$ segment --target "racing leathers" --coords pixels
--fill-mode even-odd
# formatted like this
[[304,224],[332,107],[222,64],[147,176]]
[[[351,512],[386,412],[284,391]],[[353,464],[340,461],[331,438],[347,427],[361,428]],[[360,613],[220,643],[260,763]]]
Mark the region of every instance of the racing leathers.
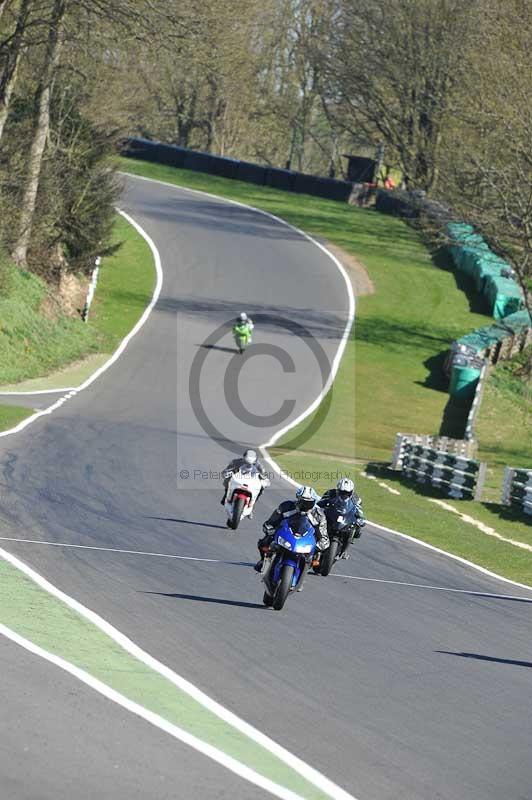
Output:
[[[230,480],[232,476],[243,468],[247,468],[251,467],[256,470],[261,478],[266,478],[267,476],[266,470],[261,462],[257,460],[254,464],[250,465],[243,457],[239,457],[232,460],[222,472],[224,491],[223,497],[221,501],[221,505],[225,504]],[[262,486],[257,499],[258,500],[264,490],[264,486]]]
[[327,524],[325,515],[322,509],[316,505],[308,511],[300,511],[297,506],[297,501],[288,500],[281,503],[264,523],[263,528],[264,536],[258,540],[257,544],[261,558],[261,563],[268,548],[274,539],[276,530],[284,519],[292,517],[296,515],[305,515],[314,528],[318,549],[325,550],[329,545],[329,537],[327,531]]
[[[362,499],[355,493],[352,494],[352,500],[355,505],[356,521],[356,526],[352,536],[351,541],[360,537],[362,528],[366,525],[366,521],[362,507]],[[340,496],[337,488],[331,488],[324,493],[320,499],[318,504],[321,509],[326,508],[334,504],[335,500]]]
[[251,334],[254,328],[254,324],[252,320],[248,318],[248,320],[244,322],[239,320],[233,325],[232,332],[236,341],[239,337],[243,337],[247,343],[251,343]]

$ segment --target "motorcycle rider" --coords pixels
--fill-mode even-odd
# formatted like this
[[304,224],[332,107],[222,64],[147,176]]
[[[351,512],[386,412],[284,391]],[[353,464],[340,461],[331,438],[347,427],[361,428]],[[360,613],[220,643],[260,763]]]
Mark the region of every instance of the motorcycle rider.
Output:
[[275,536],[275,532],[283,520],[298,515],[305,515],[314,527],[318,549],[325,550],[329,545],[326,517],[323,511],[317,504],[318,496],[311,486],[300,486],[296,492],[296,499],[283,501],[263,524],[263,531],[264,535],[257,543],[261,559],[255,564],[255,571],[261,572],[264,557]]
[[[237,473],[244,467],[254,467],[262,480],[268,477],[265,469],[263,465],[258,459],[256,451],[251,449],[247,449],[241,458],[233,459],[222,472],[224,491],[220,504],[225,505],[229,483],[233,474]],[[265,487],[263,484],[255,502],[259,499]]]
[[[319,501],[319,507],[323,509],[332,506],[337,498],[343,501],[351,500],[355,503],[356,525],[351,538],[351,544],[357,538],[361,537],[361,530],[366,524],[366,520],[362,508],[362,501],[356,492],[354,483],[351,479],[344,477],[338,481],[336,488],[331,488],[324,493]],[[349,558],[349,553],[344,553],[341,558]]]
[[245,312],[241,312],[236,319],[235,325],[243,325],[247,327],[250,333],[254,329],[254,325],[253,321]]
[[253,320],[243,311],[236,319],[232,329],[233,336],[237,339],[237,337],[243,336],[247,339],[249,344],[251,341],[251,333],[254,328]]

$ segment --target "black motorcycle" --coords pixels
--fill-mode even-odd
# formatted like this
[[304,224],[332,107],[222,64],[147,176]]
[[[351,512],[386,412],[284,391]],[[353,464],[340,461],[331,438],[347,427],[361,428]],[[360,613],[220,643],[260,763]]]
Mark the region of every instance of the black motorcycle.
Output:
[[344,499],[337,497],[322,507],[326,516],[328,533],[330,541],[329,548],[319,553],[319,564],[317,560],[316,556],[313,563],[314,572],[323,576],[328,576],[335,562],[347,553],[353,539],[361,536],[361,529],[357,524],[357,507],[352,498]]

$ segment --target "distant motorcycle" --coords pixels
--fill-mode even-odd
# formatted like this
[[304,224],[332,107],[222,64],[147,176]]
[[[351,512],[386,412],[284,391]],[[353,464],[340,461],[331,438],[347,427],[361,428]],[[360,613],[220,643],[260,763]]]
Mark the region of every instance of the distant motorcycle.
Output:
[[360,536],[360,530],[357,525],[357,507],[352,498],[345,500],[336,497],[331,505],[323,508],[326,516],[330,543],[328,548],[322,552],[318,552],[313,564],[313,571],[324,576],[329,575],[335,562],[341,558],[349,549],[353,536]]
[[233,530],[237,529],[242,519],[251,516],[256,501],[260,492],[261,488],[267,488],[270,484],[269,479],[261,477],[258,471],[255,467],[251,466],[247,469],[243,468],[237,472],[232,474],[230,480],[226,496],[225,507],[227,515],[227,526]]
[[251,341],[251,329],[248,323],[242,324],[236,324],[233,328],[233,334],[236,345],[240,354],[243,354],[245,350]]
[[277,530],[269,551],[265,554],[262,571],[262,579],[265,586],[263,601],[265,606],[278,610],[282,609],[289,594],[300,588],[317,546],[314,527],[305,516],[294,516],[283,521]]

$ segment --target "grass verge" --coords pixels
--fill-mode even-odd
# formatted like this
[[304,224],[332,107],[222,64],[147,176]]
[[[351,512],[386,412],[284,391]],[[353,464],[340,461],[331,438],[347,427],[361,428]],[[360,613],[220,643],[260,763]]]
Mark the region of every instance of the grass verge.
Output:
[[153,294],[156,280],[156,275],[151,251],[146,241],[123,217],[118,216],[114,225],[113,240],[115,244],[121,243],[120,247],[114,254],[103,260],[98,284],[89,318],[89,327],[95,331],[101,351],[110,353],[116,348],[141,317]]
[[114,350],[139,319],[152,296],[156,278],[151,251],[144,239],[123,217],[117,216],[114,227],[112,243],[121,245],[116,252],[103,260],[99,280],[88,323],[64,316],[50,319],[43,315],[41,309],[48,290],[44,282],[34,275],[9,266],[7,290],[0,299],[0,384],[2,391],[36,391],[80,385]]
[[264,776],[310,800],[326,800],[327,796],[267,750],[217,716],[168,679],[128,652],[93,623],[60,600],[42,589],[0,554],[0,622],[34,644],[74,665],[136,703],[245,764]]
[[34,412],[30,409],[11,405],[0,405],[0,432],[13,428]]
[[74,319],[61,315],[51,319],[40,310],[49,293],[46,284],[34,274],[22,271],[10,264],[6,268],[8,279],[6,287],[0,298],[0,385],[15,384],[24,379],[38,377],[96,350],[98,345],[94,330],[85,325],[80,319]]
[[[302,465],[311,472],[335,474],[339,462],[344,472],[351,468],[359,480],[368,515],[373,521],[402,531],[515,580],[532,584],[532,554],[494,539],[429,501],[426,493],[405,484],[397,485],[393,476],[386,481],[401,491],[399,497],[360,475],[369,461],[389,462],[397,431],[454,435],[459,428],[441,370],[449,344],[464,333],[488,323],[490,319],[471,310],[477,303],[456,280],[451,263],[435,263],[418,235],[402,221],[367,210],[308,196],[302,196],[171,167],[122,158],[119,165],[127,172],[247,203],[276,215],[320,239],[326,239],[362,261],[374,285],[376,293],[358,298],[355,324],[326,410],[325,405],[286,436],[271,453],[286,471],[299,471]],[[504,510],[487,504],[449,501],[450,505],[475,518],[507,538],[532,543],[524,521]],[[320,490],[335,482],[331,479],[316,482]]]
[[476,425],[476,435],[479,442],[479,458],[489,464],[484,495],[488,502],[497,503],[500,498],[505,466],[525,468],[532,469],[532,385],[519,374],[519,369],[527,356],[523,355],[506,362],[501,362],[490,370]]

